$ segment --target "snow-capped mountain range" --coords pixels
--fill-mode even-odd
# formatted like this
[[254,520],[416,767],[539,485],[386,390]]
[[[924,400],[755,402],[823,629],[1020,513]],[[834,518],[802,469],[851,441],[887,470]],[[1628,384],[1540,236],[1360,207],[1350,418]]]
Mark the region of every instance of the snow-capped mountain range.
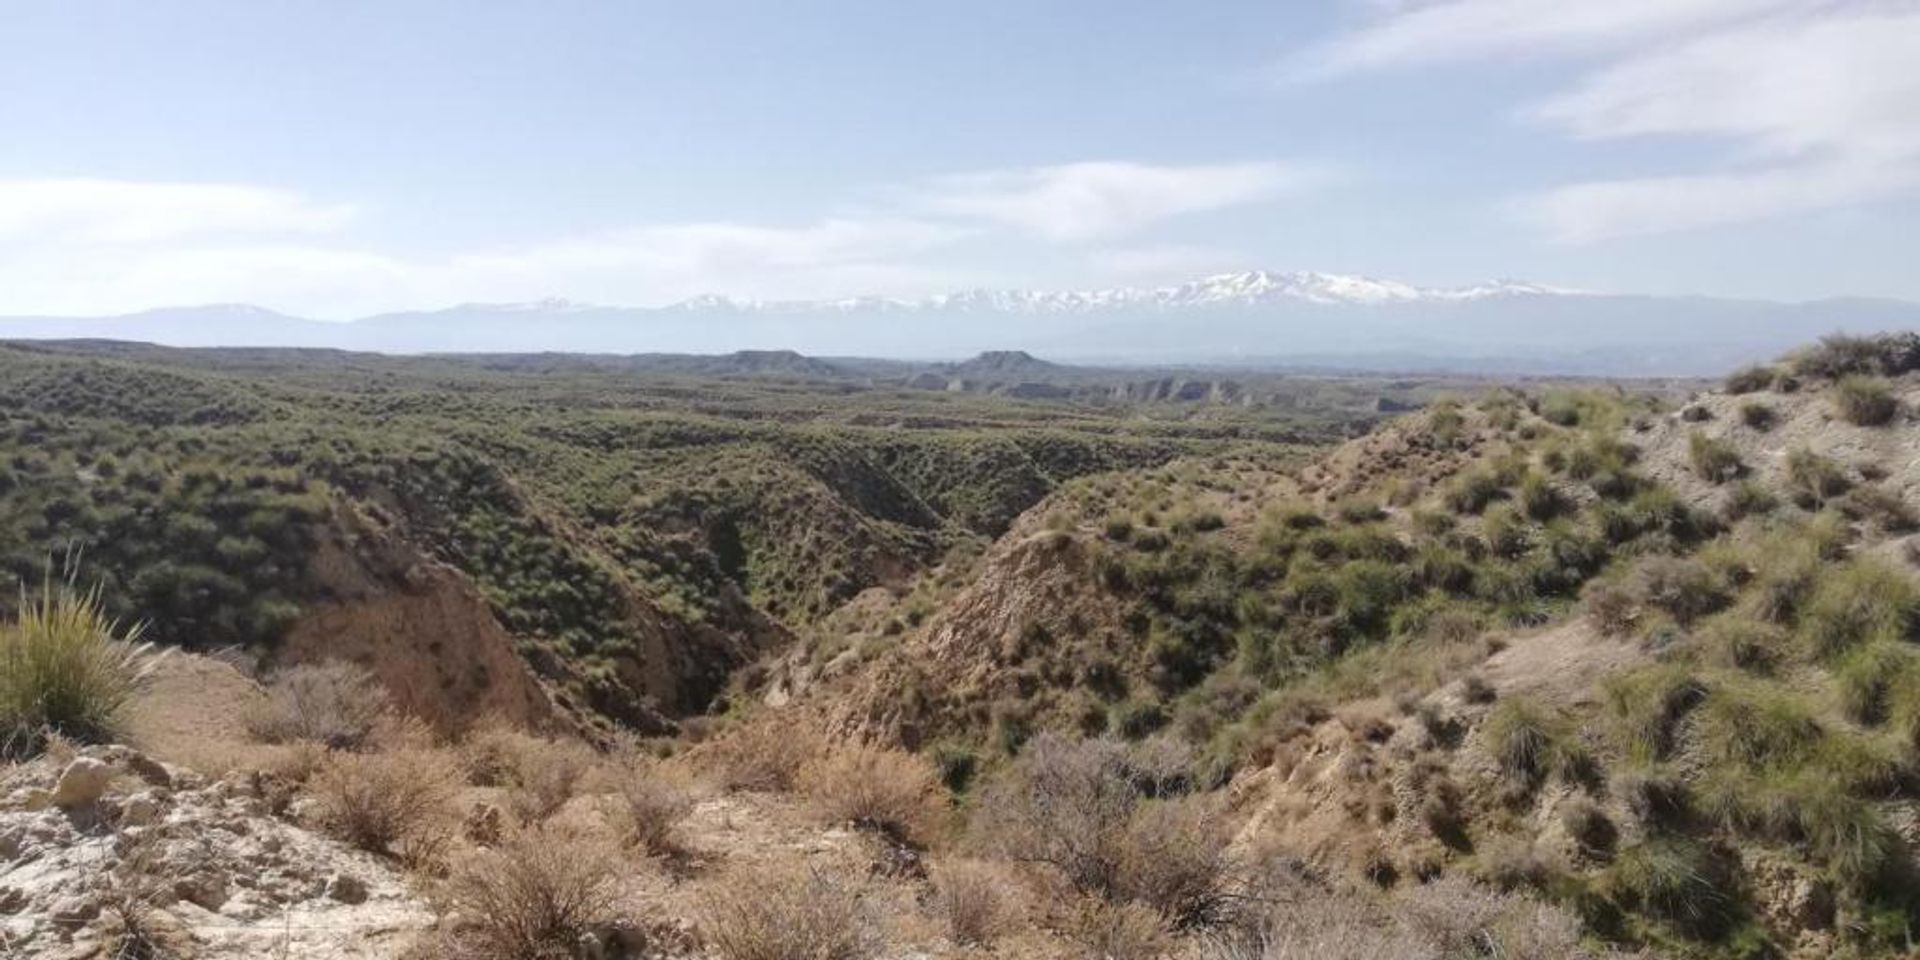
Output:
[[[711,310],[788,312],[818,310],[854,311],[865,310],[922,311],[955,310],[992,310],[1027,313],[1083,313],[1141,307],[1172,309],[1230,304],[1243,305],[1289,301],[1323,304],[1375,305],[1423,302],[1455,302],[1503,296],[1576,295],[1581,292],[1505,279],[1462,288],[1423,288],[1395,281],[1360,276],[1302,272],[1245,271],[1214,275],[1171,286],[1058,291],[976,289],[912,299],[864,297],[819,301],[763,301],[708,294],[677,303],[666,309],[688,312]],[[539,305],[581,310],[583,305],[555,299]],[[530,305],[510,305],[502,309],[521,309]]]
[[817,301],[759,301],[707,295],[659,308],[608,307],[557,299],[515,304],[466,304],[434,311],[390,313],[344,323],[307,320],[248,305],[167,308],[104,318],[34,317],[0,318],[0,339],[105,337],[182,346],[321,347],[401,353],[450,352],[720,353],[742,350],[795,350],[812,355],[944,359],[993,350],[1023,350],[1051,360],[1137,365],[1287,365],[1408,370],[1440,368],[1600,374],[1712,374],[1833,332],[1920,328],[1920,304],[1889,300],[1839,299],[1800,303],[1584,292],[1508,280],[1454,288],[1430,288],[1359,276],[1253,271],[1215,275],[1165,287],[1074,291],[974,290],[911,299],[862,297]]

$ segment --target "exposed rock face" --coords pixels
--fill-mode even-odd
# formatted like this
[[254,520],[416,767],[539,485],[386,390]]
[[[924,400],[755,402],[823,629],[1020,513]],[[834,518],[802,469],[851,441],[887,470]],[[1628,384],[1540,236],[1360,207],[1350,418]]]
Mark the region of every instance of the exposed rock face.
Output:
[[513,724],[535,728],[553,725],[559,717],[551,701],[476,587],[459,572],[433,560],[350,509],[337,509],[338,527],[320,540],[310,568],[329,601],[313,605],[289,632],[275,656],[282,663],[344,659],[362,664],[383,681],[399,707],[443,730],[456,729],[482,717],[498,717]]
[[[278,799],[263,778],[241,776],[213,782],[185,770],[169,769],[126,747],[89,747],[64,765],[47,757],[15,767],[0,780],[0,932],[0,941],[23,957],[107,957],[126,902],[143,904],[142,926],[166,955],[229,960],[267,956],[392,957],[404,947],[399,931],[423,929],[431,915],[389,865],[270,814]],[[35,807],[32,798],[51,794],[57,804]],[[151,787],[156,770],[175,786]]]

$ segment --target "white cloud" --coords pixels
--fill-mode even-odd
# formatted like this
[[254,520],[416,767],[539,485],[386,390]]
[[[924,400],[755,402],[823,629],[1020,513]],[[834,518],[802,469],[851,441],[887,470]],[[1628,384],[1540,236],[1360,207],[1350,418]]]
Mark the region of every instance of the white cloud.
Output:
[[68,242],[0,253],[0,313],[104,314],[135,311],[159,305],[246,302],[322,317],[344,319],[388,310],[430,308],[466,301],[526,301],[557,295],[616,304],[657,304],[712,292],[751,297],[821,297],[863,293],[926,292],[968,278],[921,263],[921,255],[967,234],[963,227],[903,220],[830,220],[794,227],[717,223],[663,225],[568,238],[509,249],[404,257],[349,247],[252,240],[213,244]]
[[1574,242],[1750,221],[1887,198],[1920,188],[1920,29],[1920,0],[1614,0],[1608,3],[1564,3],[1547,0],[1441,0],[1388,12],[1374,23],[1315,52],[1311,59],[1325,71],[1376,69],[1520,54],[1580,54],[1596,61],[1570,87],[1523,108],[1523,117],[1586,141],[1656,136],[1694,138],[1730,147],[1723,161],[1709,167],[1664,175],[1571,183],[1516,202],[1524,217],[1560,240]]
[[1094,273],[1095,282],[1129,286],[1184,282],[1209,273],[1226,272],[1248,266],[1239,253],[1215,247],[1177,244],[1165,244],[1104,249],[1090,253],[1088,262]]
[[1591,50],[1665,36],[1682,30],[1785,10],[1813,10],[1832,5],[1830,0],[1531,0],[1419,0],[1373,4],[1376,21],[1310,51],[1297,66],[1310,73],[1328,73],[1471,60],[1490,56],[1535,55]]
[[[706,293],[766,299],[923,294],[1000,281],[959,267],[954,248],[974,237],[1005,244],[1032,234],[1043,242],[1079,241],[1130,234],[1177,215],[1267,200],[1312,179],[1304,169],[1276,163],[1158,166],[1117,161],[944,176],[894,193],[873,211],[791,225],[715,221],[646,225],[488,249],[456,250],[435,255],[386,251],[340,234],[316,241],[311,235],[343,227],[353,210],[273,188],[237,184],[199,185],[92,180],[0,181],[0,313],[92,314],[129,312],[160,305],[242,302],[333,319],[472,301],[523,301],[555,296],[612,304],[663,304]],[[1143,249],[1112,254],[1110,267],[1138,273],[1173,269],[1169,255],[1198,266],[1199,252]]]
[[242,184],[169,183],[95,179],[0,180],[0,240],[30,240],[36,243],[82,242],[119,244],[234,233],[311,233],[329,231],[344,225],[353,215],[352,207],[319,203],[290,192]]
[[911,191],[906,206],[930,214],[1000,223],[1055,240],[1081,240],[1128,234],[1170,217],[1266,201],[1319,180],[1318,172],[1274,161],[1175,166],[1108,161],[976,173],[939,178]]

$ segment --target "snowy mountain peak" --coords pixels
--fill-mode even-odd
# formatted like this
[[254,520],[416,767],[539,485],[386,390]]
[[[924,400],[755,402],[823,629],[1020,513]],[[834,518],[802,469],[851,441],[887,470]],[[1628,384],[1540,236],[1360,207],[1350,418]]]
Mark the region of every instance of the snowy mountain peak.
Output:
[[1084,313],[1116,309],[1174,309],[1200,306],[1300,302],[1325,305],[1379,305],[1476,300],[1494,297],[1562,295],[1576,292],[1515,281],[1495,281],[1462,288],[1422,288],[1396,281],[1359,276],[1304,272],[1245,271],[1214,275],[1176,285],[1154,288],[1117,288],[1071,291],[971,289],[911,299],[864,296],[827,301],[756,301],[713,295],[699,296],[673,305],[674,311],[853,312],[931,311],[938,312]]

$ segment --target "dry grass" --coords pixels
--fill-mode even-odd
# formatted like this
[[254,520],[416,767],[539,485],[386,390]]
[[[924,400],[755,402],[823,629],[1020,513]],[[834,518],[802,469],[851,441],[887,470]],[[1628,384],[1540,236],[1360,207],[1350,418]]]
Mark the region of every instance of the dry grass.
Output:
[[757,872],[713,885],[701,900],[699,931],[707,947],[720,960],[864,960],[877,952],[859,887],[809,871],[790,869]]
[[450,832],[454,817],[450,805],[461,778],[459,768],[447,752],[429,748],[403,748],[382,753],[330,753],[309,781],[306,789],[320,805],[322,822],[330,832],[363,849],[381,854],[408,853],[437,843]]
[[947,807],[938,772],[930,762],[914,754],[864,745],[840,745],[806,764],[797,776],[797,784],[819,815],[830,822],[849,823],[881,833],[898,842],[925,843],[943,820]]
[[242,719],[250,735],[261,742],[275,744],[309,741],[337,750],[357,750],[366,747],[393,710],[389,697],[372,673],[361,666],[340,660],[314,665],[298,665],[275,672],[266,683],[266,698],[248,708]]
[[613,925],[616,915],[618,865],[603,843],[575,832],[544,828],[512,832],[496,849],[477,851],[456,861],[441,891],[441,899],[461,921],[448,938],[448,955],[479,960],[548,960],[577,956],[582,938]]

